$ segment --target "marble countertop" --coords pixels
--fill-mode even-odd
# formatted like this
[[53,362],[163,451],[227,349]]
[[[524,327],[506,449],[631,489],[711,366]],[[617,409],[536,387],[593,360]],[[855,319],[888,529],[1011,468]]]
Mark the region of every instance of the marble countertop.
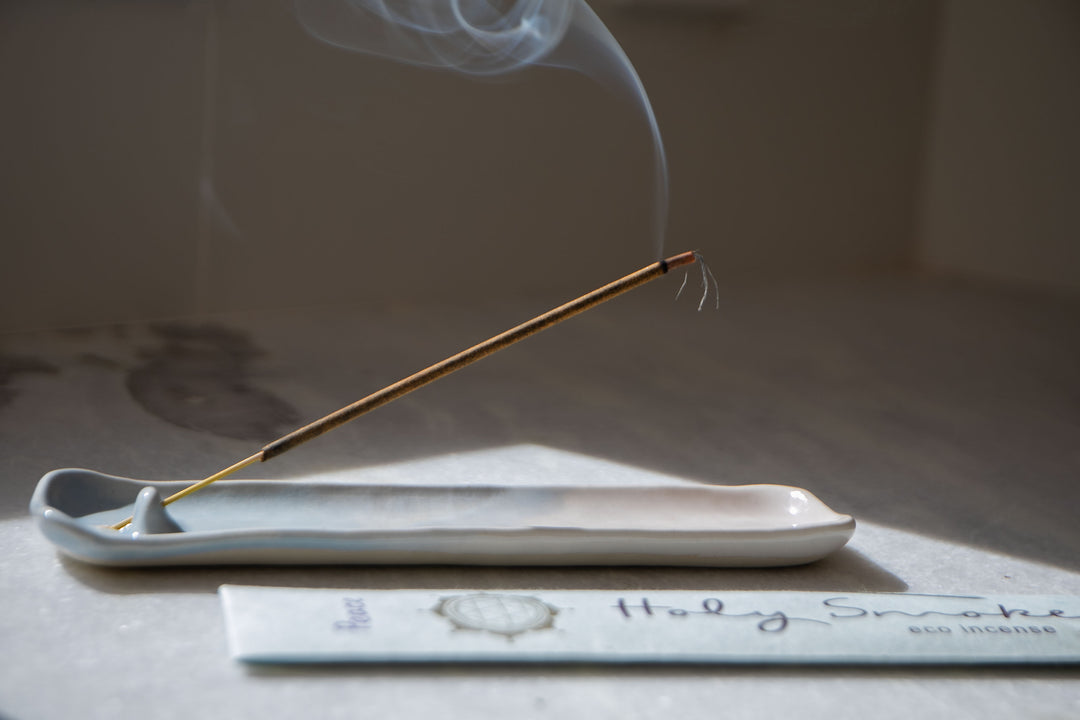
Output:
[[817,564],[779,569],[365,567],[243,567],[107,570],[60,557],[34,528],[25,508],[39,476],[57,467],[86,467],[122,476],[164,480],[202,477],[251,454],[270,439],[544,310],[564,298],[473,306],[303,309],[0,336],[0,635],[6,658],[0,677],[0,716],[7,718],[112,717],[138,712],[158,718],[239,716],[292,717],[317,709],[320,717],[666,717],[829,717],[1066,717],[1080,713],[1080,671],[1074,668],[892,668],[422,667],[250,668],[228,659],[216,589],[222,583],[351,588],[443,588],[793,590],[1080,595],[1080,301],[923,280],[884,277],[723,287],[719,312],[695,312],[693,301],[671,302],[672,287],[659,283],[591,311],[244,474],[289,480],[340,477],[376,482],[558,482],[574,468],[588,467],[599,484],[652,475],[684,482],[723,484],[776,483],[802,486],[860,523],[849,546]]

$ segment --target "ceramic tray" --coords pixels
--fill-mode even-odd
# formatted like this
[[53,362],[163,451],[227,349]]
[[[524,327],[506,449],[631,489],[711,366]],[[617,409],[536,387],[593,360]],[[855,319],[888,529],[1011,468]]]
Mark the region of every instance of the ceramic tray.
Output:
[[[368,564],[413,563],[524,565],[614,565],[772,566],[802,564],[818,559],[842,547],[852,535],[855,520],[832,510],[806,490],[778,485],[615,487],[561,486],[414,486],[238,480],[224,480],[163,509],[159,500],[191,483],[138,481],[77,469],[62,469],[42,477],[30,506],[41,532],[64,553],[90,563],[121,566],[199,564]],[[107,527],[133,514],[135,521],[120,533]]]

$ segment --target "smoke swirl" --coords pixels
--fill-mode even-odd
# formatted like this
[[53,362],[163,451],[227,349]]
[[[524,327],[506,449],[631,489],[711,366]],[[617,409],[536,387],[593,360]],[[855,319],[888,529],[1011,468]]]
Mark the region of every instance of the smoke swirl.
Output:
[[666,158],[655,115],[638,74],[609,30],[583,0],[294,0],[298,19],[308,32],[324,42],[347,50],[375,55],[415,65],[446,69],[478,76],[494,76],[537,65],[564,68],[581,72],[610,90],[630,100],[642,114],[649,127],[653,141],[655,202],[652,228],[656,255],[661,258],[668,208],[668,178]]

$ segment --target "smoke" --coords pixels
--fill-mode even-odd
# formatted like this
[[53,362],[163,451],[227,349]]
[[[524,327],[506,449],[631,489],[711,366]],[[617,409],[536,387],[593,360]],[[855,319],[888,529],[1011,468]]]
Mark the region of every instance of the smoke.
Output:
[[481,76],[505,74],[531,66],[559,67],[580,72],[633,104],[644,117],[652,136],[654,156],[654,206],[652,231],[657,258],[662,257],[668,209],[668,174],[666,157],[655,115],[639,76],[613,35],[583,0],[294,0],[298,19],[308,32],[326,43],[352,51],[375,55],[406,63]]

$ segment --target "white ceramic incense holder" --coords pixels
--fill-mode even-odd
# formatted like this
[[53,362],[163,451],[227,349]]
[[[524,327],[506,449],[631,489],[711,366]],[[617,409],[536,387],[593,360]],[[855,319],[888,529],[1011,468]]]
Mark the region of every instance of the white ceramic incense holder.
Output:
[[[40,481],[31,501],[31,511],[44,535],[65,554],[90,563],[118,566],[225,564],[392,564],[779,566],[810,563],[842,547],[855,530],[851,516],[836,513],[806,490],[778,485],[718,486],[418,486],[238,480],[219,483],[165,508],[159,499],[189,484],[182,482],[144,482],[78,469],[62,469],[48,473]],[[130,515],[133,522],[120,532],[107,527]]]

